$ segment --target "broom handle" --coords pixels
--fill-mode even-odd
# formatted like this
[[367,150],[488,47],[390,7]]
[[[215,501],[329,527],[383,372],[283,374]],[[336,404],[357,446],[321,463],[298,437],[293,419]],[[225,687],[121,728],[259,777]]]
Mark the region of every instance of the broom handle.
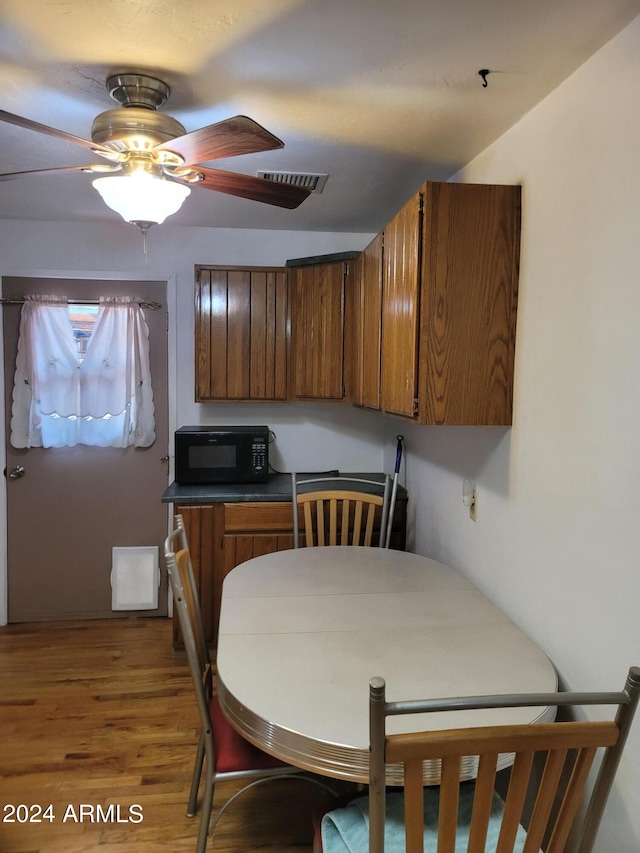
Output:
[[397,493],[399,472],[402,458],[404,437],[401,435],[397,435],[397,443],[395,469],[394,474],[387,526],[385,547],[389,547],[390,543],[394,512]]

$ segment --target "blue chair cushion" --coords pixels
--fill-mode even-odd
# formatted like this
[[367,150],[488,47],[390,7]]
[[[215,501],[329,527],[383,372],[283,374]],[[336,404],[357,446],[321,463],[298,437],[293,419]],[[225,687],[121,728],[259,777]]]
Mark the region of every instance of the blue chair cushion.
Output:
[[[369,797],[361,797],[353,800],[343,808],[332,810],[324,815],[321,822],[322,853],[367,853],[369,846]],[[386,798],[385,837],[384,853],[405,853],[404,798],[402,792],[388,792]],[[439,797],[439,787],[426,787],[424,799],[424,849],[429,853],[437,849],[437,836]],[[473,783],[461,784],[458,815],[458,830],[455,853],[466,853],[469,834],[469,824],[473,802],[474,788]],[[495,851],[500,830],[503,802],[495,793],[485,851]],[[522,853],[526,837],[525,830],[519,827],[513,853]]]

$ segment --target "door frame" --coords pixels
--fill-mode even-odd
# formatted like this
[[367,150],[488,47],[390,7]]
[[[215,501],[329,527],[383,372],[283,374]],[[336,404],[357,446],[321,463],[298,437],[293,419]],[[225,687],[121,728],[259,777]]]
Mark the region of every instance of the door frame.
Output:
[[[0,295],[4,296],[4,277],[67,279],[75,279],[112,280],[165,281],[166,291],[168,325],[167,332],[168,364],[167,376],[168,384],[168,428],[169,444],[177,426],[177,273],[170,273],[147,270],[139,271],[73,270],[8,269],[0,271]],[[7,482],[5,476],[0,479],[0,626],[6,625],[8,621],[7,521]],[[6,429],[3,417],[0,421],[0,467],[3,471],[6,466]],[[167,451],[170,460],[167,485],[174,479],[173,467],[174,461],[172,449],[168,446]],[[4,400],[4,370],[0,370],[0,391]],[[167,532],[169,529],[170,505],[167,504]],[[3,351],[2,326],[0,322],[0,347]]]

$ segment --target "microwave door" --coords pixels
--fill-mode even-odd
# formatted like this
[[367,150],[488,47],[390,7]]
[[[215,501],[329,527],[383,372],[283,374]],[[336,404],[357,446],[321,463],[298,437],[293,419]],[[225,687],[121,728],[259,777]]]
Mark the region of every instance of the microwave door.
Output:
[[191,470],[201,470],[212,473],[228,474],[236,470],[237,458],[237,450],[235,444],[193,444],[188,449],[188,465]]

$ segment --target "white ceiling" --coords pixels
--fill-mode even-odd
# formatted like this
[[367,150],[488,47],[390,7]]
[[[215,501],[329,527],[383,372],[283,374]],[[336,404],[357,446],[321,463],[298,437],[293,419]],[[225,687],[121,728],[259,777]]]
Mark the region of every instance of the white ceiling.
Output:
[[[142,71],[163,79],[172,89],[164,108],[190,131],[238,114],[249,115],[285,142],[285,149],[215,161],[211,166],[254,175],[258,170],[329,173],[323,194],[312,195],[293,212],[196,188],[171,223],[188,226],[377,232],[424,180],[445,180],[483,150],[640,13],[640,0],[268,0],[4,0],[0,6],[0,108],[89,139],[94,116],[117,105],[108,96],[104,80],[113,72]],[[0,218],[56,220],[118,220],[91,186],[91,176],[72,173],[0,182]],[[12,125],[0,124],[0,173],[96,162],[96,158],[81,148]],[[490,68],[486,89],[477,71]]]

